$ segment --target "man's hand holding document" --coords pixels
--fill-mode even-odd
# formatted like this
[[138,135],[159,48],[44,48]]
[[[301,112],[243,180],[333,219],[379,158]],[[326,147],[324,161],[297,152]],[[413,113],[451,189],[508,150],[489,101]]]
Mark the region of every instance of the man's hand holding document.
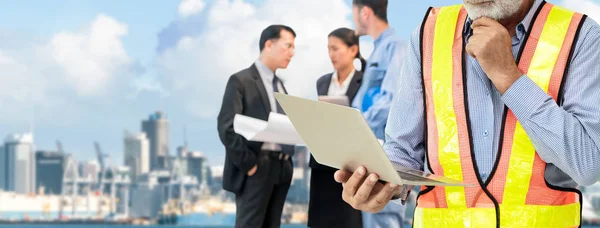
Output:
[[[356,208],[373,208],[372,212],[377,211],[379,206],[383,207],[392,197],[408,191],[401,186],[465,186],[462,182],[393,164],[389,159],[380,143],[373,133],[359,110],[353,108],[276,93],[275,96],[295,128],[316,160],[321,164],[340,169],[336,174],[336,180],[344,183],[344,191],[343,196],[344,200]],[[358,204],[382,204],[364,207]],[[379,180],[387,182],[383,184]]]
[[249,141],[267,142],[280,144],[293,145],[302,145],[304,143],[287,116],[277,113],[270,113],[268,121],[265,121],[237,114],[234,118],[234,131],[244,137]]

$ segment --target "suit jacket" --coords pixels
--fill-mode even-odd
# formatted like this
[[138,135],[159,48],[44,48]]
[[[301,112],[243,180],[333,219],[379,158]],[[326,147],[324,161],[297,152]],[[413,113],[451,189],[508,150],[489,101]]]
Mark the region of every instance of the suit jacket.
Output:
[[[349,85],[346,95],[349,99],[350,103],[351,104],[359,89],[362,83],[363,73],[359,71],[356,71]],[[317,91],[319,96],[327,96],[329,88],[333,74],[331,73],[325,75],[321,77],[317,80]],[[333,168],[319,164],[311,155],[309,164],[311,168],[322,169],[333,169]]]
[[[258,162],[258,157],[260,153],[263,143],[249,141],[234,131],[233,122],[235,115],[239,114],[267,121],[271,110],[266,90],[256,66],[253,63],[250,67],[234,74],[229,79],[225,91],[221,108],[218,118],[218,131],[220,139],[225,148],[226,153],[223,174],[223,189],[237,194],[241,193],[247,178],[247,172],[253,168]],[[293,154],[294,146],[282,146],[282,149],[289,154]],[[283,90],[286,94],[287,92],[282,83]]]

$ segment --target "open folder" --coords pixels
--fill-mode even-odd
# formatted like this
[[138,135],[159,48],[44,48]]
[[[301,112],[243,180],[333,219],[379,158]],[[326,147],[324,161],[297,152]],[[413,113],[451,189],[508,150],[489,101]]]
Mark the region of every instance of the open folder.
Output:
[[412,169],[395,164],[390,161],[378,140],[368,125],[361,112],[356,109],[333,104],[305,99],[276,92],[275,97],[286,113],[288,117],[317,162],[324,165],[353,172],[357,168],[362,165],[371,173],[376,173],[382,180],[397,184],[433,186],[466,186],[462,182]]

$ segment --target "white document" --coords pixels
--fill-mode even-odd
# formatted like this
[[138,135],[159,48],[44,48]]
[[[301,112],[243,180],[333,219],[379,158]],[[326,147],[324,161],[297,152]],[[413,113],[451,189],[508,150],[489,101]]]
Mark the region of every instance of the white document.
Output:
[[266,142],[289,145],[303,145],[304,143],[287,116],[277,113],[271,112],[269,116],[268,122],[258,119],[238,114],[234,118],[234,131],[244,137],[249,141]]
[[345,106],[350,106],[349,98],[346,96],[319,96],[318,99],[320,101],[335,104]]
[[475,183],[464,183],[441,176],[429,174],[422,171],[408,168],[392,163],[381,145],[382,141],[377,139],[361,113],[358,109],[281,94],[275,93],[276,98],[303,139],[316,161],[324,165],[353,172],[358,166],[365,166],[368,172],[378,174],[381,179],[385,181],[398,184],[434,186],[460,186],[471,185]]

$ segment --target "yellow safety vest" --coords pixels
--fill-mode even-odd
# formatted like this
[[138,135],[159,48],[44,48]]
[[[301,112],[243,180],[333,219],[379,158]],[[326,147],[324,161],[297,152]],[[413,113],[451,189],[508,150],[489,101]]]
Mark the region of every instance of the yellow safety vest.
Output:
[[[581,222],[581,193],[575,189],[564,189],[552,186],[545,181],[544,176],[546,164],[537,154],[527,134],[514,115],[509,109],[505,110],[497,161],[488,180],[483,182],[477,171],[468,116],[468,111],[465,65],[465,46],[463,34],[467,13],[462,5],[429,9],[422,26],[421,35],[421,58],[427,129],[427,161],[431,172],[473,185],[468,187],[424,187],[418,197],[414,220],[414,227],[578,227]],[[519,69],[529,77],[556,101],[561,101],[563,79],[572,55],[572,47],[586,16],[545,2],[537,10],[517,60]]]

